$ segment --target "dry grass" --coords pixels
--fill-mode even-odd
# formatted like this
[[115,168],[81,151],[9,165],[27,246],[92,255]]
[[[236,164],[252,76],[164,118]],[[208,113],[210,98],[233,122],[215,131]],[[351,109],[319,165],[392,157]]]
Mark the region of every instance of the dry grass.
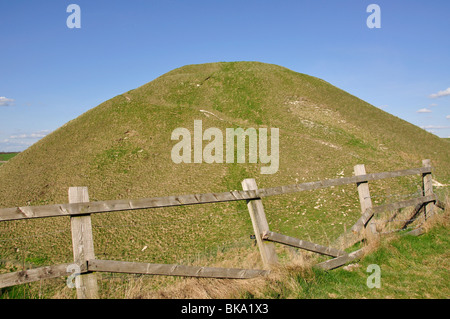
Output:
[[[299,250],[294,253],[289,249],[277,247],[278,253],[289,253],[289,258],[285,260],[284,264],[272,269],[269,275],[246,280],[239,280],[196,278],[181,278],[160,289],[151,289],[143,276],[128,283],[125,288],[124,298],[167,299],[224,299],[248,297],[257,298],[271,298],[275,294],[283,295],[283,298],[298,298],[304,289],[302,282],[299,277],[306,281],[313,282],[316,278],[312,267],[317,261],[317,255]],[[250,253],[236,250],[226,252],[220,257],[224,260],[211,265],[217,267],[234,267],[238,264],[244,268],[256,268],[261,267],[259,251],[255,250]],[[363,232],[366,239],[363,244],[364,254],[360,259],[375,253],[381,246],[385,247],[391,242],[399,239],[398,234],[394,233],[381,236],[377,235],[373,236],[366,228]],[[437,226],[449,227],[450,218],[450,201],[446,199],[446,212],[437,214],[423,223],[421,227],[427,232]],[[200,259],[195,263],[200,265],[208,261]],[[246,255],[244,260],[240,256]],[[332,292],[330,296],[337,296]]]
[[[299,253],[287,264],[272,268],[268,275],[247,280],[229,279],[190,278],[184,279],[169,287],[156,291],[142,292],[142,286],[137,285],[135,290],[128,295],[133,298],[182,299],[226,299],[241,298],[249,293],[256,298],[263,298],[267,285],[271,286],[271,283],[275,283],[291,277],[288,275],[294,273],[303,275],[311,273],[312,259],[305,254]],[[260,258],[258,251],[248,255],[247,261],[244,265],[245,268],[253,268]],[[290,285],[293,290],[297,285],[294,280],[288,280],[285,284]],[[228,267],[228,263],[222,263],[215,266],[224,267]]]

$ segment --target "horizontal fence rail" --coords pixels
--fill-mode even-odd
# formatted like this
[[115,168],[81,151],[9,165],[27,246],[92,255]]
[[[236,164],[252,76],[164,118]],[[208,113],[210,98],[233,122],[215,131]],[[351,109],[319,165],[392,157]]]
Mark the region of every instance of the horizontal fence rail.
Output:
[[288,236],[269,231],[263,234],[263,239],[283,244],[294,247],[299,248],[310,251],[333,257],[337,257],[346,254],[346,252],[335,248],[329,247],[324,246],[307,241]]
[[420,174],[431,173],[431,167],[422,167],[418,168],[388,172],[375,173],[341,178],[324,180],[320,181],[289,185],[287,186],[282,186],[271,188],[259,189],[257,194],[261,197],[265,197],[285,194],[319,189],[334,186],[340,186],[384,179]]
[[364,249],[360,249],[350,253],[322,262],[314,266],[317,268],[323,269],[325,270],[329,270],[337,268],[355,259],[359,258],[364,255]]
[[76,203],[60,204],[36,206],[26,206],[0,209],[0,221],[50,217],[68,216],[132,210],[167,207],[189,205],[214,203],[258,199],[265,197],[312,190],[334,186],[338,186],[388,178],[398,177],[417,174],[431,173],[431,167],[421,167],[419,168],[370,174],[311,182],[271,188],[263,188],[256,190],[238,191],[234,191],[219,193],[212,193],[174,196],[124,200],[114,200]]
[[88,271],[124,273],[139,274],[177,276],[208,278],[233,279],[249,279],[268,274],[267,270],[249,269],[227,268],[205,267],[189,266],[173,264],[158,264],[104,260],[88,260]]
[[231,192],[185,195],[139,199],[99,201],[93,202],[75,203],[35,206],[30,206],[0,209],[0,221],[37,218],[67,216],[81,215],[110,212],[168,207],[225,202],[255,199],[259,198],[255,191],[233,191]]
[[0,288],[29,283],[46,279],[55,278],[72,275],[76,276],[90,272],[106,272],[136,274],[176,276],[207,278],[230,279],[249,279],[266,275],[270,272],[266,270],[252,269],[205,267],[189,266],[173,264],[158,264],[130,262],[107,260],[98,260],[94,259],[82,264],[67,263],[63,264],[41,267],[4,274],[0,275]]

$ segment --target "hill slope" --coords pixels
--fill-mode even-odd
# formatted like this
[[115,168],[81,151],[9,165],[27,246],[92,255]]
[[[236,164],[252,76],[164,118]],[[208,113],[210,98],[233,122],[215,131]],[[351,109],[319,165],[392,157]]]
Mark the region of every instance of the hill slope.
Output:
[[[227,191],[241,188],[240,181],[253,176],[261,188],[341,176],[351,176],[355,164],[365,163],[368,172],[372,172],[419,167],[423,158],[430,158],[435,168],[435,177],[443,184],[450,184],[450,146],[448,142],[366,103],[320,79],[274,65],[255,62],[226,62],[184,66],[169,72],[149,83],[108,100],[58,129],[0,167],[0,207],[49,204],[67,202],[67,189],[72,186],[88,186],[91,201]],[[102,258],[162,262],[172,262],[189,257],[197,251],[209,251],[224,243],[252,245],[248,237],[252,230],[244,202],[126,213],[102,214],[93,218],[97,254]],[[227,128],[280,128],[280,164],[276,174],[260,175],[261,163],[175,164],[171,158],[171,149],[178,142],[170,140],[172,131],[180,126],[193,132],[194,120],[202,120],[203,128],[215,127],[225,132]],[[285,196],[265,201],[269,222],[274,230],[323,242],[330,241],[352,224],[360,213],[355,188],[350,186],[338,190],[328,189],[312,194]],[[67,218],[55,218],[13,223],[0,223],[3,254],[13,259],[24,259],[39,264],[71,261],[70,233]],[[407,182],[374,184],[373,188],[386,197],[401,191],[417,192],[417,178]]]

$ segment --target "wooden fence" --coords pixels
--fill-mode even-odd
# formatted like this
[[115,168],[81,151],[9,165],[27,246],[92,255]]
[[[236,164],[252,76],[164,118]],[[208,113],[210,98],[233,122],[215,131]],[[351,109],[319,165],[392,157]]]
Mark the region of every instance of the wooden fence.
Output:
[[[271,268],[278,264],[277,254],[273,242],[302,249],[333,258],[315,265],[323,269],[334,269],[364,254],[363,248],[347,254],[344,250],[325,246],[270,231],[264,210],[262,199],[265,197],[350,184],[355,184],[358,191],[361,208],[361,216],[348,233],[343,234],[338,240],[340,247],[349,247],[369,235],[378,236],[371,217],[380,212],[394,210],[410,206],[415,206],[411,218],[415,218],[422,210],[427,217],[435,207],[444,208],[443,203],[439,201],[433,191],[431,174],[432,170],[429,160],[423,160],[423,166],[418,168],[370,174],[366,173],[364,164],[354,166],[354,176],[269,188],[258,189],[255,179],[245,179],[242,183],[243,190],[220,193],[195,194],[141,199],[100,201],[90,202],[87,187],[70,187],[69,192],[69,203],[65,204],[4,208],[0,209],[0,222],[15,220],[64,216],[70,216],[74,262],[19,271],[0,275],[0,288],[32,282],[50,278],[73,275],[74,267],[77,271],[76,282],[78,299],[98,299],[98,290],[96,272],[103,272],[215,278],[246,279],[269,274]],[[94,251],[94,239],[92,233],[91,214],[154,208],[246,200],[264,269],[249,269],[202,267],[171,264],[160,264],[105,260],[96,259]],[[412,175],[421,174],[423,183],[421,197],[373,207],[368,185],[369,181]],[[420,229],[416,229],[411,234],[420,234]]]

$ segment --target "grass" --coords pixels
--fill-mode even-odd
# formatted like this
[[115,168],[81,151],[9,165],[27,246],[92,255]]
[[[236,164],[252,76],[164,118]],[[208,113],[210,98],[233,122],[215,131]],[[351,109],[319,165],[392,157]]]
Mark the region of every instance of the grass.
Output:
[[[240,189],[243,178],[255,178],[259,187],[270,187],[353,175],[353,165],[364,163],[368,173],[419,167],[423,158],[432,158],[433,177],[442,184],[450,184],[450,143],[374,107],[320,79],[274,65],[255,62],[192,64],[176,69],[140,87],[111,98],[50,134],[0,167],[0,207],[65,203],[67,199],[67,189],[72,186],[88,186],[90,201],[165,196],[183,194],[218,192]],[[248,238],[253,232],[245,202],[102,214],[92,217],[96,255],[106,259],[153,262],[192,262],[231,243],[252,247]],[[170,157],[172,146],[171,133],[177,126],[193,130],[193,121],[202,119],[203,129],[215,127],[224,132],[229,127],[275,127],[280,129],[280,168],[275,175],[260,175],[260,164],[174,164]],[[329,244],[354,223],[360,214],[358,195],[353,185],[263,199],[268,222],[273,231],[323,244]],[[69,219],[55,218],[0,223],[0,259],[43,264],[70,262],[72,258]],[[421,177],[405,178],[371,182],[370,187],[375,205],[386,203],[416,192]],[[233,266],[240,267],[242,260],[232,258]],[[65,285],[61,283],[49,290],[60,291]],[[248,254],[248,249],[234,251],[236,255]],[[442,188],[438,196],[445,196],[449,188]],[[36,292],[42,296],[52,296],[56,294],[47,294]]]
[[[344,267],[329,271],[326,271],[312,267],[314,258],[309,258],[305,255],[292,264],[276,269],[267,278],[258,278],[246,281],[183,280],[176,288],[163,289],[157,297],[176,298],[224,298],[263,299],[441,299],[447,299],[450,294],[450,268],[448,248],[450,243],[450,216],[448,211],[425,223],[426,233],[418,237],[399,233],[385,237],[373,244],[368,253],[363,257]],[[369,277],[374,272],[368,267],[372,265],[380,266],[380,287],[371,287],[367,284],[373,282]]]
[[[420,237],[408,236],[395,236],[381,241],[377,250],[367,255],[352,266],[351,271],[342,268],[331,271],[325,271],[317,269],[311,269],[305,277],[303,273],[289,272],[284,279],[268,283],[263,290],[262,295],[255,295],[247,293],[247,296],[260,297],[287,298],[354,298],[358,299],[365,298],[393,298],[397,299],[412,298],[448,298],[450,294],[449,277],[450,266],[448,249],[450,242],[450,233],[447,215],[445,223],[436,226]],[[371,272],[367,272],[368,266],[374,264],[379,265],[381,272],[381,288],[369,288],[366,283]]]

